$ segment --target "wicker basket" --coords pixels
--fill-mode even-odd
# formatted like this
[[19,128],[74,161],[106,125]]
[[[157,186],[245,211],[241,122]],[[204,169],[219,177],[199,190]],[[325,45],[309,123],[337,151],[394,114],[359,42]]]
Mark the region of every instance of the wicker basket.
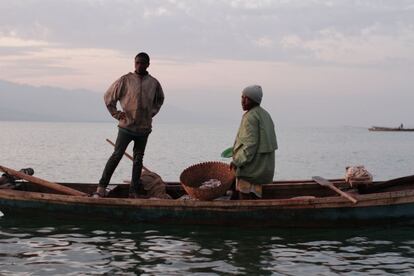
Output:
[[[192,197],[201,200],[212,200],[225,194],[228,189],[230,189],[235,177],[234,172],[230,168],[228,164],[221,162],[205,162],[190,166],[183,171],[180,176],[180,181],[183,187],[188,194]],[[221,186],[205,189],[200,189],[199,186],[204,182],[211,179],[216,179],[221,181]]]

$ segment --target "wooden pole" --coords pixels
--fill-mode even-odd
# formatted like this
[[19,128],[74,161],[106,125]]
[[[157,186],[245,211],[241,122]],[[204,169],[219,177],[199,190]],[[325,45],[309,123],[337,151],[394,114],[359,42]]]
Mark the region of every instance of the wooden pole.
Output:
[[355,204],[357,203],[357,200],[353,197],[347,193],[339,189],[331,182],[330,181],[319,176],[313,176],[312,179],[316,182],[322,186],[327,187],[334,191],[340,195],[346,198]]
[[[133,157],[129,154],[126,152],[124,152],[124,155],[132,161],[133,161]],[[115,145],[111,140],[107,139],[105,140],[110,144],[115,147]],[[148,172],[151,173],[151,171],[143,165],[143,169]]]
[[35,184],[46,187],[55,191],[61,192],[61,193],[69,195],[78,196],[87,196],[87,194],[77,190],[52,182],[45,180],[32,176],[26,174],[6,167],[0,165],[0,171],[2,171],[11,176],[20,178]]

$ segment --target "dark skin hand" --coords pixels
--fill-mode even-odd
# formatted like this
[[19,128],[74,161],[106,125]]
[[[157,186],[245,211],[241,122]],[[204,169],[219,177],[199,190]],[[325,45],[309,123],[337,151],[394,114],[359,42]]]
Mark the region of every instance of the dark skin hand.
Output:
[[235,171],[237,168],[233,162],[231,162],[230,165],[230,170],[231,170]]
[[126,113],[122,111],[121,110],[118,114],[118,119],[119,121],[122,120],[126,119]]

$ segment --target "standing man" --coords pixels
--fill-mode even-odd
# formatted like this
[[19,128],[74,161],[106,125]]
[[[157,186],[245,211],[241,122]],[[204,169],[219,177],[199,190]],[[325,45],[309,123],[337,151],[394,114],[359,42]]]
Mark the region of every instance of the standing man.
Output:
[[[133,161],[132,176],[130,190],[130,197],[136,197],[141,187],[140,177],[143,166],[143,157],[148,137],[152,130],[152,119],[159,111],[164,101],[164,94],[161,86],[157,79],[151,76],[147,70],[150,64],[150,57],[145,53],[141,52],[135,56],[135,72],[131,72],[121,77],[112,84],[104,95],[104,100],[108,110],[112,116],[119,121],[118,128],[118,134],[113,153],[107,162],[105,167],[97,189],[96,195],[101,197],[105,196],[105,190],[129,143],[134,140],[133,155]],[[117,110],[117,102],[119,102],[122,110]]]
[[274,128],[274,124],[270,115],[267,111],[260,106],[263,94],[261,86],[257,85],[247,86],[242,92],[241,101],[242,108],[245,112],[242,119],[235,141],[233,148],[233,159],[230,165],[236,172],[236,189],[239,193],[240,199],[253,199],[262,197],[262,184],[272,183],[275,169],[275,151],[278,147]]

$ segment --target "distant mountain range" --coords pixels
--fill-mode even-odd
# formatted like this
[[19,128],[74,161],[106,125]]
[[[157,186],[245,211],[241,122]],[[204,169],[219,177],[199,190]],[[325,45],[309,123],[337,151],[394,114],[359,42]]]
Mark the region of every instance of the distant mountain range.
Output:
[[102,95],[90,91],[82,90],[68,90],[52,87],[37,87],[17,84],[5,81],[0,81],[0,120],[15,121],[15,120],[32,121],[86,121],[101,122],[110,120],[103,103]]
[[[53,87],[38,87],[18,84],[6,81],[0,80],[0,121],[44,121],[53,122],[57,121],[62,122],[109,122],[113,121],[106,108],[103,101],[103,95],[98,93],[86,90],[69,90]],[[209,119],[199,114],[194,114],[171,105],[165,104],[157,117],[157,121],[166,123],[171,122],[203,122]]]

